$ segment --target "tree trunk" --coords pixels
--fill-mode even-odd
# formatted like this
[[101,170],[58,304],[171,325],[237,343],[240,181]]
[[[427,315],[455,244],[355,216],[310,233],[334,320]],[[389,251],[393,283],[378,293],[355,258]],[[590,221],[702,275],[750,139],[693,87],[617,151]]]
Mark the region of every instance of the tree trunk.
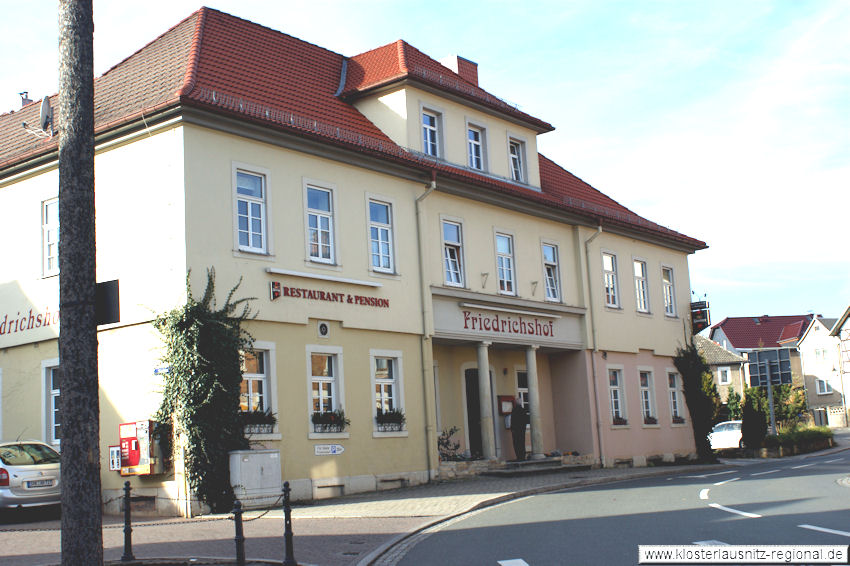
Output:
[[59,252],[61,328],[59,340],[60,365],[64,369],[61,390],[61,453],[62,519],[61,554],[63,566],[98,565],[103,563],[101,501],[97,343],[95,308],[96,275],[95,267],[93,50],[93,15],[92,0],[61,0],[59,10],[60,37],[59,100],[58,126],[59,132],[59,194],[60,228]]

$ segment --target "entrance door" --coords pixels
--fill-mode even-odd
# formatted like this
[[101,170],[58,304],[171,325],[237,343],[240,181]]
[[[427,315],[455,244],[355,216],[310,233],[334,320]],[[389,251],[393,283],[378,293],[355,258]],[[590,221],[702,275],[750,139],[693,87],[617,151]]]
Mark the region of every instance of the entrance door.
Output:
[[474,368],[465,370],[466,401],[467,429],[469,441],[469,449],[473,459],[477,459],[481,458],[482,452],[482,441],[480,415],[480,404],[478,376],[478,370]]

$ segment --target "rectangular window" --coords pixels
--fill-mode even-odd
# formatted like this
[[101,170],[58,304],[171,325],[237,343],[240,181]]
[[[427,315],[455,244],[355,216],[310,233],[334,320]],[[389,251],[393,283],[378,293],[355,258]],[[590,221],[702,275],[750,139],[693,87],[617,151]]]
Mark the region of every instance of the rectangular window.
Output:
[[676,316],[674,279],[672,268],[666,267],[662,267],[662,280],[665,315],[670,316]]
[[514,267],[514,253],[512,236],[503,234],[496,234],[497,269],[499,282],[499,292],[506,294],[515,294]]
[[718,368],[718,383],[721,385],[728,385],[731,383],[730,372],[729,368],[724,367],[722,368]]
[[618,307],[619,303],[617,286],[617,269],[616,256],[608,253],[602,253],[605,294],[606,306],[613,307]]
[[627,424],[624,399],[622,385],[622,370],[616,369],[608,369],[609,379],[609,385],[610,405],[612,417],[612,424],[617,425],[623,425]]
[[60,401],[60,396],[61,384],[63,373],[61,367],[51,367],[47,369],[47,380],[49,388],[49,396],[47,401],[49,414],[48,419],[48,424],[49,428],[47,441],[52,444],[60,444],[61,438],[61,429],[62,417]]
[[644,424],[657,424],[657,420],[654,413],[653,392],[652,373],[648,371],[639,371],[639,381],[641,400],[641,409],[644,420]]
[[336,370],[336,356],[332,354],[311,353],[312,412],[315,413],[331,412],[337,409],[336,392],[335,394],[336,384],[335,378]]
[[311,260],[326,263],[334,263],[335,259],[334,248],[334,236],[333,195],[331,190],[314,187],[307,187],[307,207],[309,256]]
[[442,224],[443,242],[445,279],[446,285],[459,286],[464,287],[462,245],[462,229],[460,224],[443,220]]
[[823,395],[832,393],[833,390],[829,383],[825,380],[817,379],[817,394]]
[[270,407],[267,396],[268,392],[267,352],[260,350],[243,353],[242,374],[242,380],[240,388],[240,410],[244,412],[257,411],[265,411]]
[[527,409],[529,405],[528,396],[528,376],[527,371],[517,371],[517,395],[520,399],[522,406]]
[[59,206],[58,199],[51,199],[42,203],[42,240],[43,262],[43,273],[44,277],[59,274],[58,255],[59,227]]
[[266,199],[265,176],[238,170],[236,176],[237,233],[239,249],[243,251],[266,253]]
[[511,176],[514,181],[521,182],[525,182],[524,165],[524,147],[522,142],[515,140],[509,140],[509,147]]
[[542,244],[542,250],[546,298],[547,300],[556,301],[560,301],[560,287],[558,261],[558,251],[557,246],[546,244]]
[[394,268],[393,256],[392,225],[392,215],[391,204],[370,200],[369,205],[370,239],[371,267],[374,271],[393,272]]
[[636,309],[640,312],[649,312],[649,300],[647,278],[646,262],[639,260],[634,260],[633,264],[634,268],[634,272],[636,299]]
[[428,155],[435,157],[439,157],[439,116],[429,111],[423,111],[422,116],[423,146],[423,152]]
[[668,372],[668,388],[670,397],[671,415],[674,423],[683,423],[684,421],[681,414],[678,378],[678,374],[673,372]]
[[468,127],[467,134],[468,140],[468,163],[469,167],[479,170],[483,170],[483,130],[475,127]]
[[397,362],[395,358],[379,357],[374,357],[374,364],[375,392],[375,404],[377,412],[386,412],[395,410],[397,407],[395,399],[396,391],[396,383],[395,379]]

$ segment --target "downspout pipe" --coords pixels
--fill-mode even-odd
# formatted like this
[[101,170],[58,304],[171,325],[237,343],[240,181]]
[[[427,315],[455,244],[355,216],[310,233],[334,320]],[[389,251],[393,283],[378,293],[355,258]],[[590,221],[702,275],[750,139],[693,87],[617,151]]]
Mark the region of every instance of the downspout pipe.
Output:
[[598,337],[595,316],[596,306],[595,306],[593,289],[595,288],[591,277],[590,262],[590,245],[596,238],[602,234],[602,224],[600,220],[595,233],[584,242],[585,246],[586,271],[589,301],[589,307],[591,327],[592,353],[591,357],[592,377],[595,412],[595,419],[597,446],[600,460],[600,464],[604,466],[604,462],[598,388],[597,379],[596,354],[598,353]]
[[421,203],[433,192],[437,189],[436,170],[431,170],[431,180],[425,192],[418,196],[415,200],[415,205],[418,249],[418,260],[420,291],[420,297],[422,308],[422,337],[420,342],[422,366],[425,430],[426,467],[429,482],[435,479],[434,474],[436,468],[432,465],[433,451],[437,444],[436,427],[435,390],[433,367],[433,349],[432,345],[433,327],[432,302],[426,270],[427,245],[424,237],[425,231],[425,213]]

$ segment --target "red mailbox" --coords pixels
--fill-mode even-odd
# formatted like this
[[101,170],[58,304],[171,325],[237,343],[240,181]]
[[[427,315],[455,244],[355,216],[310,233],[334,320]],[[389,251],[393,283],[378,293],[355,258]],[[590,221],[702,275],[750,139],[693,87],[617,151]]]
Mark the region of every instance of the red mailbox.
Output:
[[154,473],[153,469],[156,459],[152,457],[152,450],[153,446],[151,435],[153,428],[153,422],[148,420],[119,424],[119,434],[121,457],[120,475],[124,476],[135,475],[145,475]]

